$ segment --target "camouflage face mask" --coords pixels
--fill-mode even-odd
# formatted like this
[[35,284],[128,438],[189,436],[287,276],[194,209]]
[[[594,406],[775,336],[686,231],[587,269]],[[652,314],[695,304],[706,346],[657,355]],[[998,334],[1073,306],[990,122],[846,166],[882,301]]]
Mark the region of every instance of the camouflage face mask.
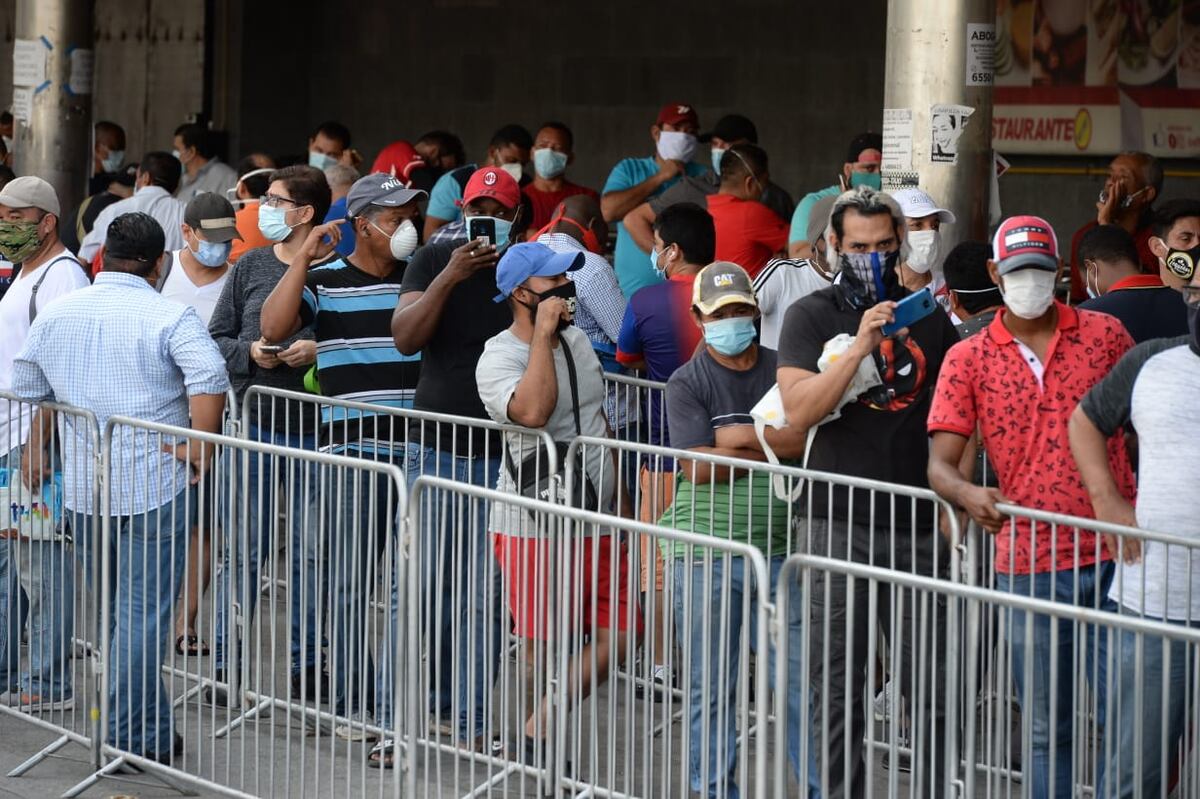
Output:
[[41,239],[38,229],[39,223],[32,221],[0,221],[0,255],[15,264],[23,263],[25,259],[36,251],[41,246]]

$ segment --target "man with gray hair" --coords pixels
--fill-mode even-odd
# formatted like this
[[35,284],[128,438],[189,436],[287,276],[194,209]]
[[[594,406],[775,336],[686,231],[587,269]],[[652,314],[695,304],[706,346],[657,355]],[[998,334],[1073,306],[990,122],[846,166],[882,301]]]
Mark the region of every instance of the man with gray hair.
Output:
[[[936,310],[887,335],[882,328],[895,319],[897,303],[909,294],[900,283],[896,268],[906,222],[894,199],[863,185],[839,196],[831,211],[828,238],[838,261],[834,283],[795,302],[786,312],[779,342],[777,377],[788,424],[809,431],[818,426],[806,463],[809,469],[925,488],[929,446],[925,425],[941,363],[958,336],[947,315]],[[863,696],[872,659],[866,656],[877,620],[865,617],[869,604],[869,580],[855,581],[852,596],[845,576],[817,577],[811,592],[813,613],[808,632],[813,659],[811,682],[817,693],[814,728],[820,730],[817,758],[831,796],[861,795],[865,785]],[[800,508],[811,508],[807,528],[812,553],[924,575],[944,573],[949,560],[945,544],[936,532],[934,506],[885,493],[821,484],[800,500]],[[914,796],[943,795],[945,778],[944,643],[944,605],[894,593],[878,605],[878,622],[897,658],[891,658],[894,684],[918,687],[906,692],[906,714],[919,736],[913,743]],[[867,358],[875,367],[879,383],[843,405],[842,399]],[[854,338],[823,371],[818,363],[840,333]],[[840,416],[821,424],[839,408]]]
[[[332,201],[324,222],[342,221],[348,219],[347,206],[347,197],[351,188],[360,177],[359,173],[352,167],[341,163],[337,163],[323,170],[331,191]],[[342,237],[335,247],[335,251],[344,258],[353,255],[356,242],[354,225],[349,224],[341,226]]]

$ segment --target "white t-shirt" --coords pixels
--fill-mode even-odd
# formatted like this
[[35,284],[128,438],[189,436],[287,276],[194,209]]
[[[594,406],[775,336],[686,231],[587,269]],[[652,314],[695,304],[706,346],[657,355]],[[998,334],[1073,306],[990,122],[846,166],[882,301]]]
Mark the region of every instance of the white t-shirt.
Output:
[[[30,303],[33,287],[45,276],[38,289],[35,308],[39,314],[52,302],[75,290],[89,285],[88,278],[72,253],[64,248],[59,253],[32,271],[23,270],[13,280],[0,302],[0,391],[11,391],[14,359],[24,346],[30,327]],[[0,400],[0,456],[25,443],[30,425],[30,414],[20,414],[6,401]],[[9,416],[19,416],[20,424],[11,425]]]
[[818,290],[828,287],[831,283],[820,275],[809,260],[778,259],[768,263],[754,280],[753,286],[761,315],[760,345],[777,351],[780,333],[786,311],[792,303]]
[[180,250],[172,254],[173,262],[172,267],[160,292],[164,297],[194,308],[204,323],[208,325],[229,274],[228,268],[218,280],[204,286],[197,287],[190,279],[180,259]]

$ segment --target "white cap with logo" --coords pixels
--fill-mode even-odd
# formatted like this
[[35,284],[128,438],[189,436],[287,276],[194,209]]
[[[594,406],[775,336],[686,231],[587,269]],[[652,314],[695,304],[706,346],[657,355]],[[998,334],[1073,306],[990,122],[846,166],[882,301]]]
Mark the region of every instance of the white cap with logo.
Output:
[[951,211],[939,207],[930,195],[918,188],[903,188],[890,193],[900,207],[902,212],[906,218],[913,219],[924,218],[937,213],[940,223],[951,224],[956,222],[956,217]]

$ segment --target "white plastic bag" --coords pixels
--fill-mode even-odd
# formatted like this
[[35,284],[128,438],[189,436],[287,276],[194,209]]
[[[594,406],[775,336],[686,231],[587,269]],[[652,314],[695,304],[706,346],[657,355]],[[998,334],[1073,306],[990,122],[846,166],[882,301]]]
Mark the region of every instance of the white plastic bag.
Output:
[[[840,417],[840,410],[870,389],[883,383],[872,357],[862,359],[854,376],[838,404],[829,415],[808,430],[802,466],[806,467],[812,446],[818,427]],[[779,465],[780,461],[766,441],[765,432],[767,427],[782,429],[788,425],[784,410],[780,388],[776,383],[750,411],[754,424],[756,435],[769,463]],[[842,333],[826,342],[818,362],[818,371],[824,372],[849,350],[854,341],[854,336]],[[787,491],[785,478],[776,473],[772,478],[773,489],[777,498],[785,502],[792,502],[798,499],[803,490],[805,481],[800,478],[791,492]]]

